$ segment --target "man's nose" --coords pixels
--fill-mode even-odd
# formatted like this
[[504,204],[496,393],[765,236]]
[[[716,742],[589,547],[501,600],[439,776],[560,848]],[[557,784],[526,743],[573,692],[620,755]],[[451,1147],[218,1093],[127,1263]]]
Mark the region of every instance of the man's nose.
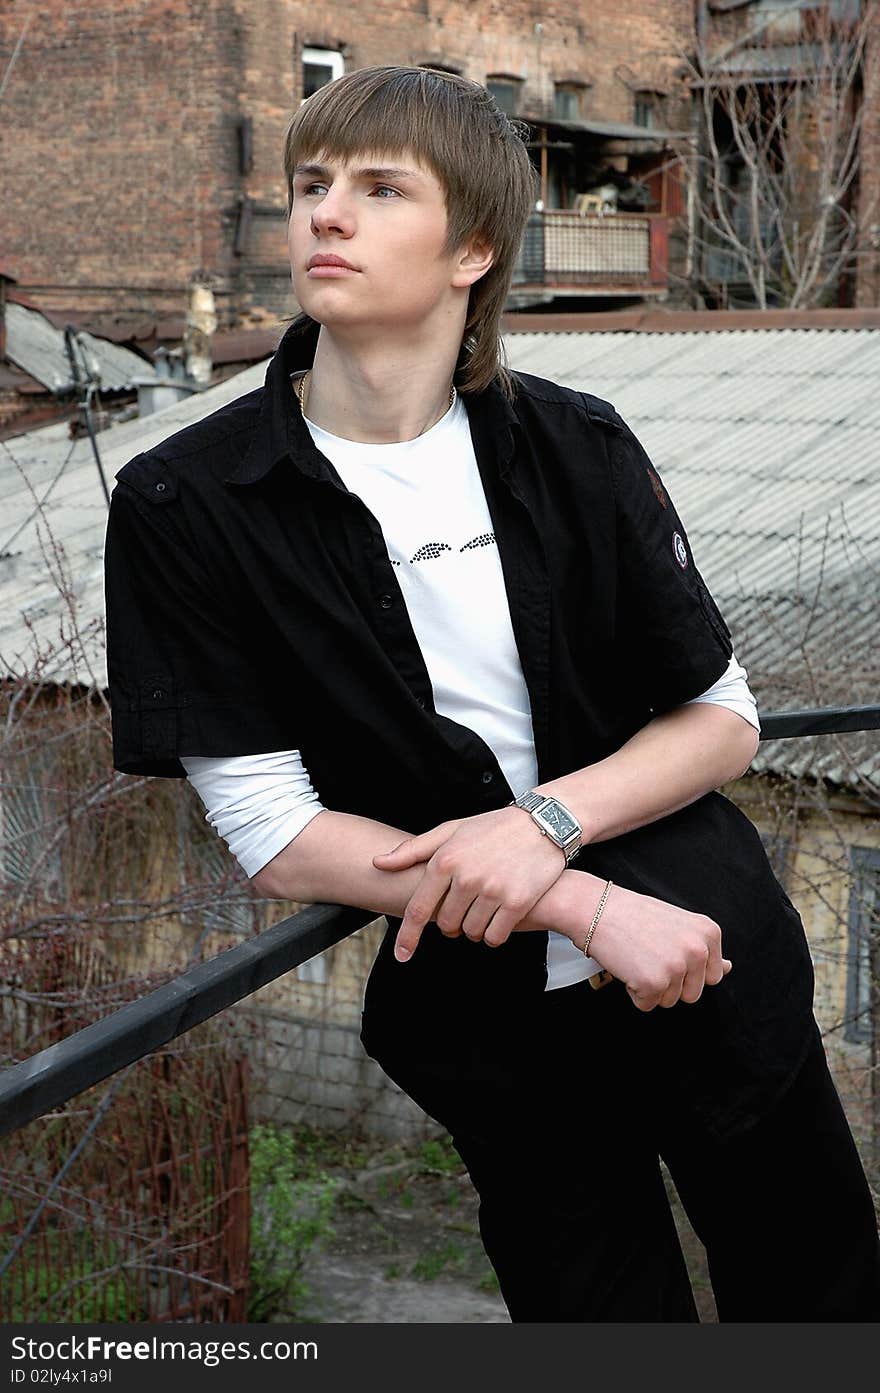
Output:
[[334,183],[323,197],[316,203],[311,215],[312,230],[318,235],[333,233],[344,236],[350,236],[354,229],[354,212],[352,198],[350,192]]

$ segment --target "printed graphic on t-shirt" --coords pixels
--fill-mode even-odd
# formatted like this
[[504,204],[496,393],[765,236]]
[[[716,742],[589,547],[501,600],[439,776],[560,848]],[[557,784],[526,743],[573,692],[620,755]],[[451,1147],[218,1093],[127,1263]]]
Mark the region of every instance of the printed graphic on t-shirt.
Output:
[[[437,558],[445,552],[453,553],[453,548],[449,543],[432,541],[422,544],[410,559],[409,564]],[[486,532],[478,535],[458,548],[459,553],[474,549],[497,544],[494,532]],[[401,560],[392,558],[390,564],[399,566],[403,564]]]

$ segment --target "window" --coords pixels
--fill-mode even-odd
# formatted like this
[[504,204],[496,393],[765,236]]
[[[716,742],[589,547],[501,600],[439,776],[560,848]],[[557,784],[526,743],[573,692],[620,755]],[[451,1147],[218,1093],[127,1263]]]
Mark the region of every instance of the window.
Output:
[[554,95],[553,112],[554,116],[561,120],[578,120],[582,113],[581,103],[582,95],[582,87],[573,83],[565,83],[561,82],[554,85]]
[[644,89],[634,92],[634,124],[650,129],[656,128],[661,125],[661,115],[664,98],[662,94],[652,90]]
[[493,97],[502,111],[509,115],[514,115],[518,112],[522,82],[519,78],[503,76],[494,77],[488,76],[486,83],[486,88]]
[[308,47],[304,47],[302,55],[302,67],[303,101],[328,83],[341,76],[344,71],[344,60],[341,51]]
[[328,981],[328,958],[331,950],[325,950],[317,955],[304,961],[296,970],[296,976],[299,981],[312,983],[320,985],[326,985]]
[[872,1020],[878,1009],[878,991],[880,987],[880,850],[854,847],[852,851],[847,966],[845,1039],[859,1044],[872,1040]]

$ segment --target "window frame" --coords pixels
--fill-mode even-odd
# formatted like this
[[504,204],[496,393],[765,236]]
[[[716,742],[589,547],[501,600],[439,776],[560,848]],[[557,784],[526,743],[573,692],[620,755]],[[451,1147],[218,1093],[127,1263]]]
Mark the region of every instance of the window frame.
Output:
[[[553,96],[553,115],[560,120],[580,120],[583,116],[583,105],[585,85],[568,80],[554,81]],[[562,96],[574,102],[574,112],[564,112],[559,109],[559,99]]]
[[[654,130],[662,126],[664,117],[663,109],[667,94],[655,88],[633,88],[633,124],[647,130]],[[642,111],[651,118],[647,123],[639,119]]]
[[[327,49],[305,44],[301,50],[300,63],[300,68],[303,92],[305,92],[305,71],[307,66],[330,68],[332,75],[323,86],[343,75],[345,70],[345,60],[342,51],[338,49]],[[302,97],[301,102],[307,100],[311,92]]]
[[[497,104],[504,113],[510,117],[518,116],[521,106],[524,81],[522,77],[507,73],[486,74],[485,83],[486,90],[494,97]],[[508,88],[512,97],[512,105],[510,109],[499,100],[499,95],[491,89],[500,86]]]
[[[871,1001],[872,985],[880,971],[880,933],[875,929],[872,943],[869,926],[871,918],[880,926],[880,848],[853,846],[850,850],[850,883],[848,913],[844,1039],[855,1044],[870,1044],[872,1037],[872,1016]],[[870,904],[866,893],[872,887],[874,892],[874,903]]]

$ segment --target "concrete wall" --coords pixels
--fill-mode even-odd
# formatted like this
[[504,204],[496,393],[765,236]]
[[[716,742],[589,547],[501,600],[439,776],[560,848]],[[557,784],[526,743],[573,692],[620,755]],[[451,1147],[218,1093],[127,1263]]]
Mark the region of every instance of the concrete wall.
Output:
[[365,1053],[359,1037],[363,988],[386,922],[380,918],[331,949],[319,959],[260,990],[237,1010],[252,1032],[250,1109],[253,1119],[285,1125],[300,1123],[329,1128],[347,1128],[396,1140],[419,1140],[440,1134],[443,1130],[407,1097]]

